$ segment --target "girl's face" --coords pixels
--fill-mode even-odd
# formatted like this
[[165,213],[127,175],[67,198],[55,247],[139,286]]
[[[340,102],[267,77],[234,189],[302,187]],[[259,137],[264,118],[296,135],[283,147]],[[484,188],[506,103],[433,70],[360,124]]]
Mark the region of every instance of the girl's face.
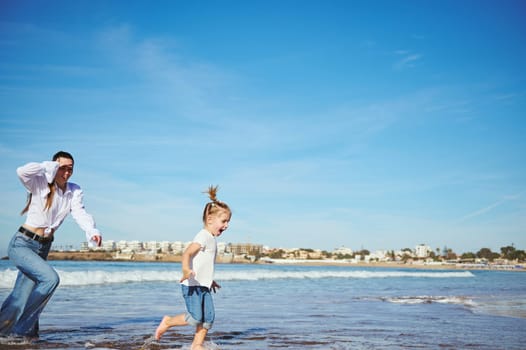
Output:
[[217,237],[221,235],[223,231],[225,231],[228,227],[231,216],[230,212],[223,210],[213,215],[208,216],[206,223],[206,229],[213,235]]

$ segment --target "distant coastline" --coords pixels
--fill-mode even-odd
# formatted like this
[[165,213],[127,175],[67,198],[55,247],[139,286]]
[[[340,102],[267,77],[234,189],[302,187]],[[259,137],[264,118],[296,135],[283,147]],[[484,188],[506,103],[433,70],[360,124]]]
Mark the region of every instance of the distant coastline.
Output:
[[[452,270],[495,270],[518,271],[526,272],[526,267],[524,264],[512,265],[504,265],[490,264],[486,265],[474,264],[458,264],[436,263],[431,264],[416,262],[405,263],[401,262],[365,262],[353,263],[345,261],[331,260],[290,260],[282,259],[250,261],[242,258],[237,259],[231,258],[218,257],[218,263],[247,264],[265,264],[288,265],[319,266],[348,266],[365,267],[400,268],[431,269]],[[166,262],[181,263],[181,255],[161,254],[152,255],[144,254],[137,254],[130,256],[123,256],[119,257],[110,252],[93,251],[85,252],[72,251],[68,252],[58,251],[51,251],[48,256],[48,260],[94,261],[137,262]],[[7,257],[2,258],[7,260]]]
[[48,256],[48,260],[63,260],[86,261],[125,261],[150,262],[154,261],[163,262],[181,262],[181,256],[179,255],[158,254],[154,255],[144,254],[140,254],[116,256],[115,253],[100,251],[74,252],[51,251]]

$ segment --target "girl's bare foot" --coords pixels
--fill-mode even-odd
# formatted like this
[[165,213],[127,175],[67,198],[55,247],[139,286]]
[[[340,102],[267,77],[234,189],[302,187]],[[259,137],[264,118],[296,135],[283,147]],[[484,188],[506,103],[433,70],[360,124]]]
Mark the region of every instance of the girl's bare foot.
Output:
[[168,325],[169,316],[164,316],[162,320],[158,326],[155,332],[155,338],[156,340],[160,340],[160,339],[165,332],[170,328],[169,323]]

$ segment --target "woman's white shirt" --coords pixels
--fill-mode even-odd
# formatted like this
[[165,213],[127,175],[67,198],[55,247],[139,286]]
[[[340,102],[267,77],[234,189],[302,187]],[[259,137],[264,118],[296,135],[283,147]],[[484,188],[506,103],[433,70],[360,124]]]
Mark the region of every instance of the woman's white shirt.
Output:
[[86,238],[91,246],[96,243],[91,240],[94,235],[100,235],[92,216],[86,212],[83,202],[83,190],[76,184],[68,182],[66,190],[62,191],[57,185],[52,204],[49,209],[45,209],[47,196],[50,191],[48,184],[52,183],[54,179],[60,163],[53,161],[45,161],[41,163],[32,162],[17,168],[17,174],[22,183],[32,195],[32,199],[27,213],[26,224],[34,227],[45,228],[45,233],[48,234],[57,229],[70,212],[80,228],[86,232]]

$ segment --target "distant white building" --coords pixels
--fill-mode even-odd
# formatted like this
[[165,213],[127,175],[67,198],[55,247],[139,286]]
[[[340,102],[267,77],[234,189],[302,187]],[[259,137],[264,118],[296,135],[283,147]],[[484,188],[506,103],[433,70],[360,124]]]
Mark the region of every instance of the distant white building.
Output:
[[415,247],[415,256],[418,258],[425,258],[429,257],[429,254],[433,251],[430,246],[423,244],[421,244]]
[[101,246],[104,251],[112,251],[116,249],[116,242],[112,240],[103,240]]
[[143,245],[143,249],[151,251],[156,251],[161,248],[161,243],[157,241],[150,241],[148,242],[144,242]]
[[333,254],[339,255],[337,254],[346,255],[353,255],[354,253],[352,249],[342,246],[338,248],[336,248],[333,252]]
[[143,243],[139,241],[135,240],[136,241],[129,241],[127,246],[128,250],[132,251],[139,252],[143,250]]
[[116,246],[117,250],[122,250],[120,251],[126,250],[126,249],[128,246],[128,242],[123,240],[116,242]]
[[184,246],[183,242],[179,241],[175,241],[177,242],[172,242],[171,247],[173,255],[174,254],[182,254],[184,250]]
[[392,260],[390,259],[388,251],[382,250],[378,250],[375,252],[370,254],[369,256],[369,260],[373,260],[382,262],[390,260]]
[[[184,242],[180,241],[168,242],[170,241],[152,241],[142,242],[137,240],[129,241],[122,240],[118,241],[110,240],[103,240],[100,248],[90,248],[87,242],[80,242],[80,251],[100,250],[107,251],[114,251],[116,250],[126,254],[147,252],[152,253],[161,250],[162,253],[173,254],[182,254],[187,247],[193,242],[191,241]],[[217,242],[218,251],[217,249],[218,254],[224,254],[227,250],[227,244],[223,242]]]

